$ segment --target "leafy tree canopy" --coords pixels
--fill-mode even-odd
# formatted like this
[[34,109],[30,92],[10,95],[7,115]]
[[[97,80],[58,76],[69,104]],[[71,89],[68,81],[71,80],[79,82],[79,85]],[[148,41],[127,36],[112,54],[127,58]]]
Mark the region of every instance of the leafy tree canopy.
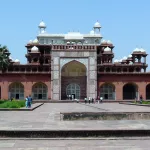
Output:
[[7,69],[8,65],[10,64],[9,57],[10,54],[8,48],[5,46],[0,45],[0,70],[5,71],[3,70]]

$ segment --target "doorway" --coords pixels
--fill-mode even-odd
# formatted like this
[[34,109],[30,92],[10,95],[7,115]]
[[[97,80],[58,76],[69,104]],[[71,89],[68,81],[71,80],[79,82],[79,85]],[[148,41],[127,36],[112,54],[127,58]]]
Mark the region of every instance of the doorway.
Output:
[[68,85],[66,89],[66,95],[71,95],[71,99],[80,99],[80,86],[79,85],[75,83],[72,83]]

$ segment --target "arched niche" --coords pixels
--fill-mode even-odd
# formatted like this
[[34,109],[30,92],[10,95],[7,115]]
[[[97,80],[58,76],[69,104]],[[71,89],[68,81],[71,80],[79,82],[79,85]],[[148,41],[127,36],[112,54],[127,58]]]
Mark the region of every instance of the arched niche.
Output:
[[17,99],[23,100],[24,98],[24,87],[22,83],[18,82],[13,82],[15,83],[11,83],[9,86],[9,98],[12,99],[12,98]]
[[126,100],[132,100],[136,98],[137,100],[138,94],[138,86],[134,83],[128,83],[124,85],[123,88],[123,99]]
[[115,86],[111,83],[104,83],[104,84],[100,86],[100,97],[103,97],[104,100],[115,100]]
[[47,97],[48,93],[47,95],[48,91],[47,85],[43,84],[45,83],[39,82],[37,83],[35,83],[32,87],[32,95],[33,99],[37,100],[44,99],[48,99]]

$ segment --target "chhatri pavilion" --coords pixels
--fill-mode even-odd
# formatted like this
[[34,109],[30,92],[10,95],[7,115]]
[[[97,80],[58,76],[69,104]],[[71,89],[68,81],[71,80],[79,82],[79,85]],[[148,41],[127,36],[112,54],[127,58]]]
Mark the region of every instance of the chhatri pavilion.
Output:
[[147,52],[142,48],[135,48],[132,53],[120,60],[113,60],[114,56],[113,50],[115,45],[109,40],[103,40],[100,32],[101,26],[99,22],[96,22],[93,27],[93,30],[86,34],[83,34],[79,32],[70,32],[66,34],[51,34],[46,31],[46,24],[42,21],[39,25],[39,33],[35,40],[31,40],[26,44],[27,52],[26,56],[27,60],[27,64],[21,64],[18,59],[14,60],[11,57],[9,58],[10,64],[7,69],[0,72],[0,99],[7,99],[13,98],[18,99],[22,99],[31,94],[34,100],[67,100],[70,96],[76,99],[83,99],[87,97],[97,98],[98,96],[102,96],[104,100],[120,101],[123,100],[132,100],[139,97],[141,94],[144,99],[150,99],[150,73],[145,71],[148,66],[146,63]]

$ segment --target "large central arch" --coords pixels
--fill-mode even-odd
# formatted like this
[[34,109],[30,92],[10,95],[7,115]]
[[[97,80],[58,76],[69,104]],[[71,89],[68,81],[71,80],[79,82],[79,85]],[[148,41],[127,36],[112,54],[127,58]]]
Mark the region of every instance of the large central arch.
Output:
[[[73,95],[74,98],[80,99],[84,99],[86,96],[87,90],[86,92],[87,76],[87,71],[85,65],[75,60],[73,60],[62,67],[61,74],[61,99],[64,100],[68,99],[68,94],[71,95]],[[71,92],[68,92],[69,91]]]
[[128,83],[124,85],[123,88],[123,99],[126,100],[132,100],[136,98],[137,100],[138,96],[138,86],[136,84],[130,83]]

